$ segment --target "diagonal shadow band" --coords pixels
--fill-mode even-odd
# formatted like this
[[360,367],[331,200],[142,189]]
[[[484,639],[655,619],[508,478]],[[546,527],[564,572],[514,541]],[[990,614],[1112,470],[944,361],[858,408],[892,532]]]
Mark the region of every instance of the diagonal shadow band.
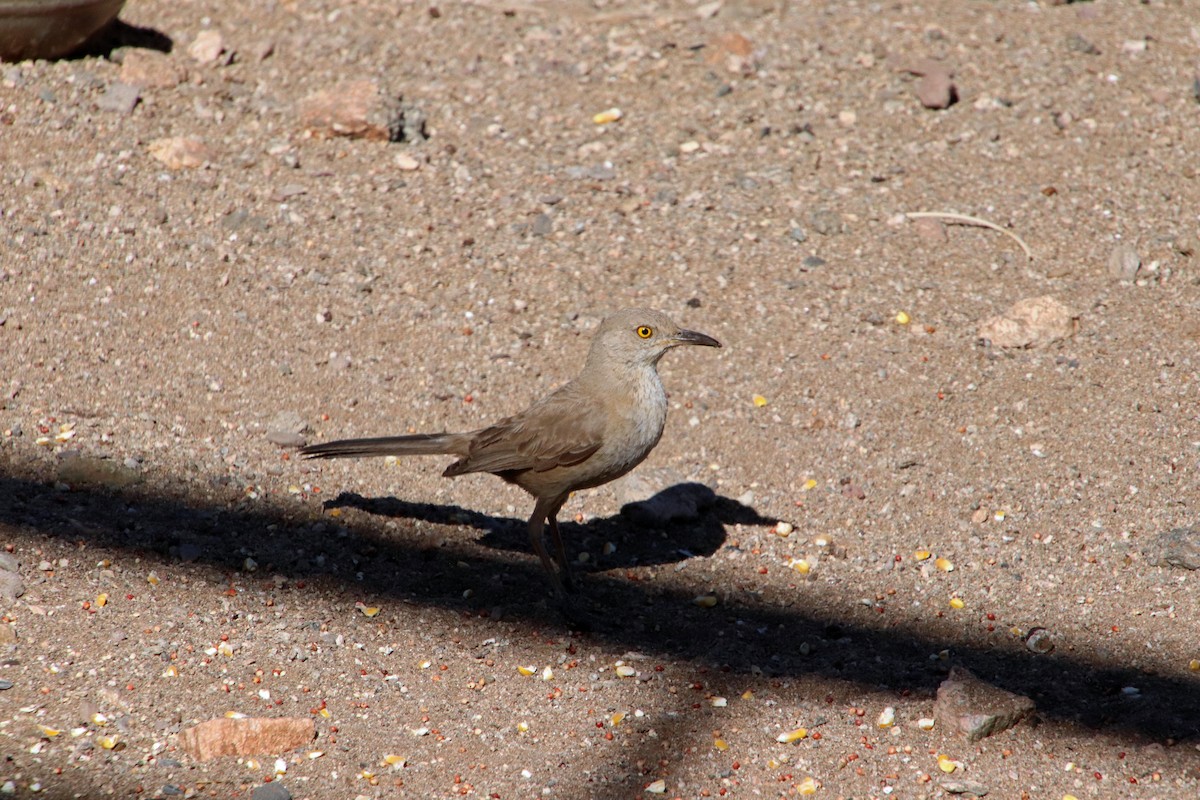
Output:
[[[716,609],[699,609],[690,600],[710,587],[700,578],[668,590],[618,574],[592,573],[581,589],[590,601],[611,611],[589,635],[619,647],[661,657],[710,663],[733,675],[820,676],[871,687],[932,694],[952,663],[962,665],[996,685],[1033,698],[1043,719],[1085,726],[1136,741],[1200,739],[1200,678],[1166,674],[1171,665],[1136,666],[1105,662],[1080,651],[1037,655],[1009,640],[981,642],[966,634],[937,637],[912,621],[885,628],[848,622],[834,609],[772,603],[748,593],[729,594]],[[562,624],[546,602],[542,572],[533,557],[481,557],[477,548],[462,545],[425,526],[445,520],[490,530],[496,519],[451,507],[362,500],[361,505],[380,504],[413,530],[398,538],[375,525],[315,517],[310,506],[292,508],[247,502],[227,507],[189,497],[186,492],[143,488],[63,490],[47,480],[11,476],[12,467],[0,464],[0,524],[26,535],[57,536],[164,560],[182,559],[237,571],[249,550],[264,570],[298,579],[323,580],[414,603],[473,612],[499,606],[508,619],[523,618],[542,628]],[[468,603],[461,594],[462,585],[484,587]],[[1129,685],[1141,689],[1134,702],[1121,690]],[[946,662],[930,656],[948,648],[953,654]],[[803,641],[816,644],[804,654],[796,644]],[[499,520],[501,527],[514,527],[517,521]]]

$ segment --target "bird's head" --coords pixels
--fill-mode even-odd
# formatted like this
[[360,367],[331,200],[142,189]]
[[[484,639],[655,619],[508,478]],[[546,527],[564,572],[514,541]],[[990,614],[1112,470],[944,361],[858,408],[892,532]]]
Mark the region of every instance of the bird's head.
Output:
[[633,308],[615,312],[602,322],[594,337],[588,359],[609,359],[633,365],[656,365],[666,351],[676,346],[695,345],[721,347],[721,343],[711,336],[682,328],[663,313],[649,309]]

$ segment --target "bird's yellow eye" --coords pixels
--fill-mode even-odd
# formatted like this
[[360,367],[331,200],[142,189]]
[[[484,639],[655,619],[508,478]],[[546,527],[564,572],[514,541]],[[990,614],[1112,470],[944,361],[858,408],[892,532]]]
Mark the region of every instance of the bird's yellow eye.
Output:
[[637,334],[640,338],[645,339],[650,338],[653,334],[653,328],[644,325],[637,328]]

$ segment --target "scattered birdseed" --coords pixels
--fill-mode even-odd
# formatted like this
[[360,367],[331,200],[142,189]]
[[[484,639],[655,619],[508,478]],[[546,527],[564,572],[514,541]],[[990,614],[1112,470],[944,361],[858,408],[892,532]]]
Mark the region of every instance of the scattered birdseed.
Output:
[[718,600],[715,595],[708,594],[695,597],[692,601],[694,605],[705,608],[711,608],[717,605]]
[[806,728],[798,728],[791,731],[779,734],[776,738],[776,741],[782,743],[790,743],[807,738],[808,732]]
[[524,676],[532,676],[538,671],[536,666],[519,666],[515,667],[519,673]]
[[806,777],[796,785],[797,793],[803,796],[807,796],[815,794],[818,788],[818,784],[812,776]]
[[794,526],[790,523],[783,521],[776,522],[774,529],[774,533],[779,536],[786,537],[790,535],[794,530]]
[[889,728],[895,723],[895,708],[890,706],[884,708],[878,717],[877,722],[878,727],[883,728]]
[[924,561],[929,559],[932,555],[930,551],[926,550],[917,550],[914,554],[914,559],[918,561]]
[[808,575],[811,570],[811,564],[805,559],[795,559],[793,558],[786,562],[788,566],[797,572],[802,575]]
[[307,758],[311,760],[315,760],[324,756],[326,752],[319,750],[315,750],[307,753]]
[[666,792],[666,785],[664,780],[660,779],[652,782],[645,787],[646,792],[654,794],[661,794]]
[[1189,661],[1188,666],[1191,671],[1200,671],[1200,659],[1193,659]]
[[247,715],[241,712],[235,711],[229,711],[225,713],[225,717],[231,719],[243,719],[247,717]]
[[720,751],[725,751],[729,749],[729,745],[724,739],[720,738],[715,738],[713,744],[714,748]]
[[359,606],[359,609],[363,615],[369,618],[372,618],[378,615],[380,611],[380,607],[366,606]]
[[993,518],[997,521],[1002,521],[1006,518],[1007,512],[1003,510],[996,510],[993,515]]
[[752,398],[753,404],[757,407],[765,407],[768,403],[767,399],[763,395],[755,394]]
[[938,768],[945,773],[950,774],[963,767],[962,763],[951,758],[943,754],[939,754],[937,758]]
[[632,677],[636,675],[636,671],[632,666],[621,664],[617,664],[614,669],[617,676],[624,678]]
[[618,121],[624,116],[620,108],[613,107],[595,114],[592,118],[592,122],[597,125],[603,125]]
[[287,763],[285,759],[281,758],[277,758],[273,764],[275,775],[281,775],[287,773]]
[[108,600],[108,593],[101,593],[97,596],[94,604],[98,607],[103,607],[107,604]]
[[521,733],[525,733],[529,731],[529,723],[522,721],[517,724],[517,730]]
[[59,736],[62,730],[39,724],[37,727],[44,738],[53,738]]
[[802,491],[809,491],[817,486],[817,481],[810,478],[804,482],[801,487]]
[[941,557],[940,557],[935,560],[935,566],[940,570],[944,572],[954,572],[955,566],[951,560]]
[[935,719],[931,718],[921,718],[917,720],[917,727],[926,731],[932,730],[935,724]]
[[418,667],[423,670],[428,669],[431,665],[431,661],[427,660],[419,662]]
[[403,768],[406,763],[406,758],[393,754],[388,754],[383,757],[382,763],[387,766],[391,767],[393,771],[397,771]]
[[160,579],[155,572],[152,571],[147,575],[146,579],[149,584],[153,586],[156,586],[160,583]]
[[961,609],[965,607],[965,602],[961,598],[957,597],[950,598],[949,604],[952,608],[957,609]]
[[543,681],[551,681],[554,677],[554,672],[552,668],[548,665],[542,670],[541,677]]
[[171,665],[166,668],[162,674],[163,677],[172,678],[176,677],[180,674],[178,669],[175,665]]
[[728,703],[727,698],[720,696],[713,696],[709,698],[710,706],[721,708],[727,707]]
[[909,314],[903,311],[898,311],[895,316],[895,322],[900,325],[907,325],[911,322],[911,318]]

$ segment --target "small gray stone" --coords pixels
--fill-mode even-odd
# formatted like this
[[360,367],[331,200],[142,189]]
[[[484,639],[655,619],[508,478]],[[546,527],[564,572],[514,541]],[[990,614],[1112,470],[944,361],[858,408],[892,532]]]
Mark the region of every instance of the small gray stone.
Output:
[[102,110],[125,114],[131,113],[140,99],[140,90],[135,86],[121,82],[115,82],[110,84],[105,92],[97,101],[97,106]]
[[1141,260],[1135,248],[1128,244],[1119,244],[1113,250],[1108,260],[1108,270],[1110,277],[1121,281],[1130,282],[1134,280],[1141,266]]
[[12,554],[4,551],[0,551],[0,570],[16,573],[19,569],[19,560]]
[[13,572],[5,571],[0,571],[0,599],[8,601],[12,601],[23,595],[25,591],[25,587],[20,575]]
[[1073,33],[1067,39],[1067,46],[1069,50],[1088,55],[1096,55],[1100,54],[1100,50],[1090,41],[1077,33]]
[[553,220],[548,214],[540,213],[535,216],[532,226],[531,231],[534,236],[545,236],[550,235],[553,231]]
[[941,782],[941,787],[947,792],[953,794],[969,794],[978,797],[982,797],[987,795],[988,791],[987,787],[977,781],[969,780],[956,780],[948,779]]
[[279,412],[268,424],[267,427],[268,432],[279,432],[301,434],[309,430],[308,424],[301,415],[293,410],[287,410]]
[[810,228],[815,232],[823,236],[831,236],[844,232],[844,223],[840,214],[830,209],[818,208],[809,213],[808,218]]
[[307,442],[307,437],[303,434],[284,431],[279,431],[269,430],[266,434],[267,440],[272,443],[284,447],[303,447]]
[[0,691],[4,691],[13,688],[14,684],[12,681],[5,679],[0,679]]
[[273,782],[255,787],[251,793],[251,800],[291,800],[291,794],[278,780]]
[[1153,566],[1161,566],[1178,567],[1190,570],[1200,569],[1200,528],[1192,527],[1190,528],[1179,528],[1157,535],[1143,550],[1147,563]]
[[806,232],[802,227],[794,226],[789,230],[789,235],[793,241],[800,243],[807,241],[808,237]]

